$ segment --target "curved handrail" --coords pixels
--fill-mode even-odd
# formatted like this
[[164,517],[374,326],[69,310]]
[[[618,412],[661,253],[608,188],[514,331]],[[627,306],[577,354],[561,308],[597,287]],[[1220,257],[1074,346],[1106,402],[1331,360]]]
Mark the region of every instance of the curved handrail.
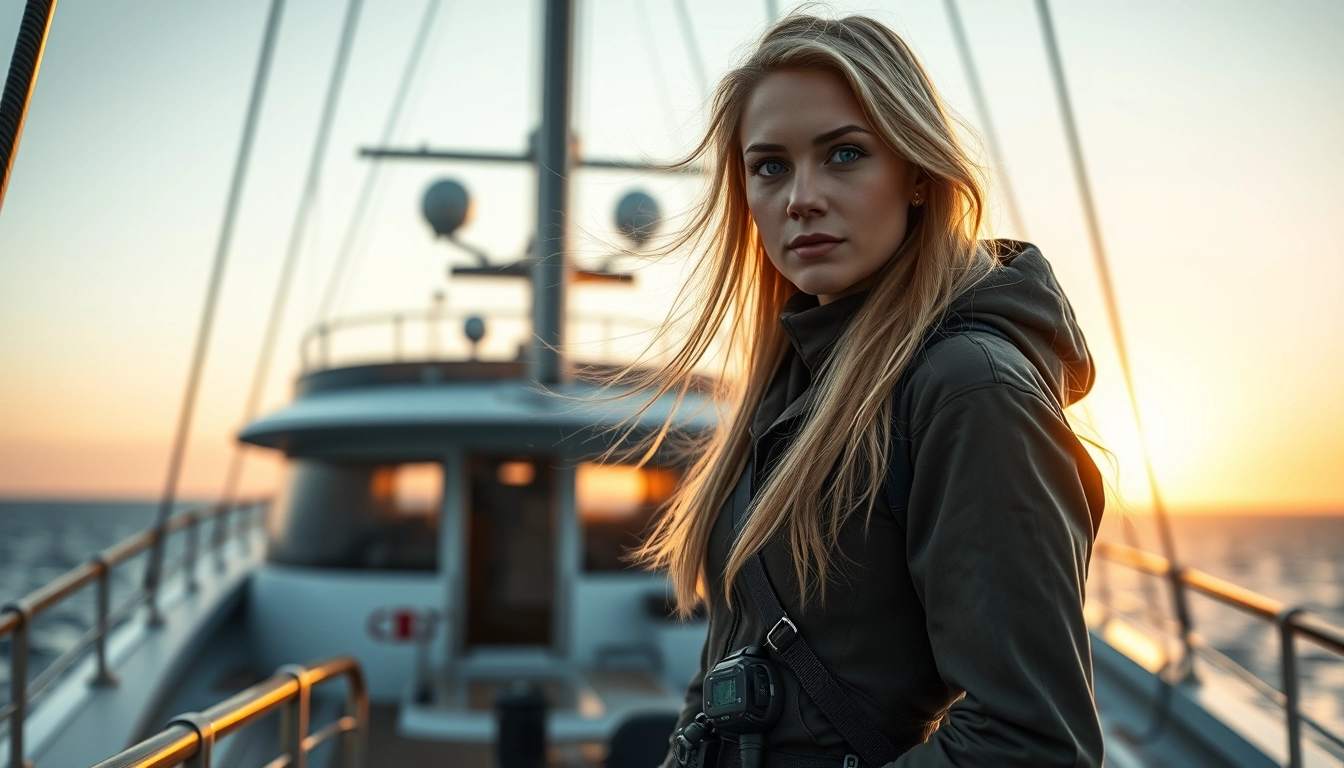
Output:
[[[1309,638],[1326,649],[1344,656],[1344,628],[1333,624],[1315,614],[1300,609],[1290,608],[1283,603],[1197,569],[1187,567],[1180,570],[1179,581],[1200,593],[1267,621],[1275,621],[1288,610],[1294,612],[1289,621],[1295,633]],[[1154,576],[1168,576],[1171,570],[1167,558],[1117,542],[1097,542],[1095,550],[1098,555],[1108,560]]]
[[[302,333],[299,343],[300,370],[305,374],[333,367],[331,345],[335,336],[347,331],[382,327],[389,330],[391,349],[385,353],[392,361],[421,360],[407,354],[406,327],[413,324],[424,326],[426,339],[423,360],[440,360],[441,351],[437,347],[451,343],[447,336],[440,338],[439,333],[447,323],[461,322],[473,316],[481,316],[487,320],[530,324],[531,317],[519,310],[477,309],[457,307],[443,307],[417,310],[363,313],[338,317],[314,324]],[[600,338],[604,344],[618,338],[648,333],[657,327],[657,323],[633,315],[588,312],[568,314],[567,321],[572,325],[580,327],[595,327],[601,330]],[[528,338],[530,330],[518,336],[520,343]]]
[[[29,704],[92,648],[96,652],[97,674],[90,684],[101,686],[116,685],[116,678],[108,667],[106,649],[109,632],[144,603],[149,605],[151,625],[157,614],[158,587],[136,589],[124,603],[114,609],[111,604],[111,580],[116,567],[149,550],[157,540],[182,531],[187,537],[183,553],[173,567],[183,573],[187,590],[197,589],[197,563],[201,554],[200,527],[213,519],[214,531],[206,551],[213,551],[218,569],[225,568],[224,548],[231,536],[246,546],[248,534],[264,524],[269,501],[263,500],[182,512],[169,518],[163,525],[140,531],[101,551],[88,560],[20,598],[0,606],[0,639],[10,637],[10,701],[0,709],[0,725],[9,720],[9,767],[24,766],[24,730]],[[47,666],[36,678],[29,682],[29,634],[33,620],[93,582],[97,585],[94,626]],[[230,531],[230,521],[236,514],[244,519]]]
[[[194,768],[210,768],[213,748],[216,741],[279,709],[284,708],[284,753],[267,766],[294,766],[306,764],[305,757],[314,749],[339,734],[345,737],[345,766],[357,768],[365,764],[369,715],[368,695],[361,667],[352,656],[339,656],[309,666],[285,665],[272,676],[199,713],[187,713],[176,718],[161,732],[98,764],[93,768],[169,768],[192,760]],[[316,732],[310,732],[311,688],[338,678],[346,679],[347,684],[345,713],[334,722]]]
[[1111,561],[1149,575],[1166,578],[1178,589],[1189,589],[1275,625],[1280,638],[1280,665],[1283,677],[1282,705],[1285,713],[1290,768],[1300,768],[1303,764],[1301,737],[1301,725],[1304,721],[1328,738],[1338,741],[1339,737],[1303,716],[1299,709],[1299,690],[1295,641],[1298,636],[1308,638],[1323,649],[1344,658],[1344,628],[1333,624],[1318,615],[1260,594],[1208,573],[1189,567],[1180,567],[1173,575],[1171,562],[1165,557],[1117,542],[1097,542],[1094,551],[1102,561]]

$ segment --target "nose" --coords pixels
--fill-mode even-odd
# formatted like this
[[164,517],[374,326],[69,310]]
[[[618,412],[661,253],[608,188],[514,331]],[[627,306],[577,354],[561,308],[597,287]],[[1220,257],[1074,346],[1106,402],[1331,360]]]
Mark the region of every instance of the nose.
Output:
[[791,220],[798,221],[811,217],[824,215],[829,208],[819,182],[809,170],[800,168],[796,170],[793,176],[793,183],[790,193],[787,212]]

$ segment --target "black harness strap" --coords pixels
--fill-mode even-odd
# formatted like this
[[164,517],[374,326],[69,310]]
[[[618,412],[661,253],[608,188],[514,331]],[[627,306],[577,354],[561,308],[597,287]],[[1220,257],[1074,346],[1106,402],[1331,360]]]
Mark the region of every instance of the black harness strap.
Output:
[[[839,681],[830,674],[790,620],[765,570],[763,554],[758,552],[743,567],[742,574],[751,598],[764,624],[771,627],[766,636],[766,644],[797,677],[803,689],[866,766],[882,766],[895,760],[902,753],[858,707]],[[907,460],[891,460],[884,483],[884,491],[891,509],[902,529],[906,528],[906,517],[914,469]],[[939,342],[955,335],[971,332],[984,332],[1012,342],[1006,334],[986,324],[972,320],[953,319],[941,323],[925,337],[917,354],[922,354]],[[749,461],[734,490],[732,501],[732,518],[735,532],[740,535],[752,494],[753,463]],[[895,402],[899,404],[906,386],[904,374],[895,389]]]
[[[841,685],[826,669],[788,617],[765,571],[762,553],[758,553],[747,561],[741,572],[749,593],[764,624],[771,627],[766,636],[766,644],[797,677],[803,689],[863,762],[870,766],[882,766],[898,757],[900,752],[882,732],[864,715]],[[735,530],[740,531],[751,496],[753,465],[749,462],[737,484],[733,497],[733,518]]]

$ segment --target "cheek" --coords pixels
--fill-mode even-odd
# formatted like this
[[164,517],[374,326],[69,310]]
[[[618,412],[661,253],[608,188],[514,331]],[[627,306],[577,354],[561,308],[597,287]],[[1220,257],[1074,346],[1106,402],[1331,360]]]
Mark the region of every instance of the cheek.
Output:
[[853,229],[866,261],[876,261],[879,265],[892,255],[904,238],[907,226],[909,210],[900,182],[894,182],[888,173],[874,173],[871,177],[851,186],[847,207],[849,211]]

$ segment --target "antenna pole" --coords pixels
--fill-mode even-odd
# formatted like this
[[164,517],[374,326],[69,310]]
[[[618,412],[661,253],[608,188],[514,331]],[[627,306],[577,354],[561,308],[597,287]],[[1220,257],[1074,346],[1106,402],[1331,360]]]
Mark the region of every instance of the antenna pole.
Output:
[[32,93],[35,87],[47,39],[55,12],[56,0],[29,0],[25,9],[0,102],[0,207],[2,207]]
[[534,340],[529,365],[531,378],[539,384],[558,384],[562,377],[562,363],[559,348],[563,338],[564,292],[566,278],[565,255],[567,247],[568,177],[572,156],[570,121],[573,41],[574,37],[573,0],[547,0],[545,7],[541,118],[536,145],[538,180],[537,234],[532,255],[533,319]]

